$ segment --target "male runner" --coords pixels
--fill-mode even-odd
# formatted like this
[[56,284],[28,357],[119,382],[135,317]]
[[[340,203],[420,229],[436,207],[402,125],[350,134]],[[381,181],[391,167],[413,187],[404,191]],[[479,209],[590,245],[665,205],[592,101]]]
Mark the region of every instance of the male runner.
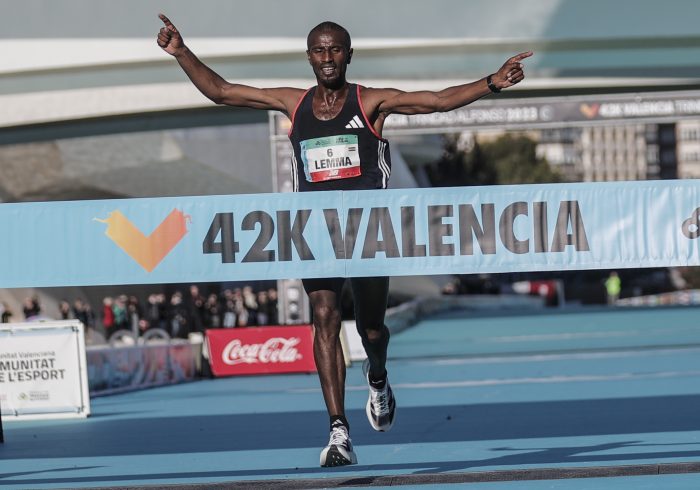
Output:
[[[160,14],[163,25],[156,41],[162,49],[175,57],[184,71],[198,89],[215,103],[282,112],[290,118],[292,126],[289,136],[294,148],[292,162],[294,191],[353,190],[386,188],[391,168],[388,143],[381,135],[385,118],[391,114],[423,114],[448,111],[461,107],[489,94],[514,85],[524,79],[522,59],[532,56],[531,52],[521,53],[507,60],[497,72],[480,80],[438,91],[405,92],[391,88],[371,88],[349,83],[346,78],[346,70],[353,54],[349,32],[334,22],[323,22],[311,30],[307,38],[307,57],[317,81],[317,85],[307,90],[295,88],[276,88],[264,89],[229,83],[205,65],[186,47],[180,34],[168,18]],[[344,407],[345,381],[345,365],[339,337],[341,322],[339,303],[344,278],[303,279],[312,308],[315,331],[314,354],[323,395],[330,418],[330,442],[321,452],[320,466],[338,466],[356,463]],[[355,305],[356,324],[368,357],[365,370],[370,392],[366,412],[371,426],[378,431],[387,431],[392,427],[395,415],[395,400],[387,378],[386,363],[389,332],[384,323],[389,281],[386,277],[350,279]]]

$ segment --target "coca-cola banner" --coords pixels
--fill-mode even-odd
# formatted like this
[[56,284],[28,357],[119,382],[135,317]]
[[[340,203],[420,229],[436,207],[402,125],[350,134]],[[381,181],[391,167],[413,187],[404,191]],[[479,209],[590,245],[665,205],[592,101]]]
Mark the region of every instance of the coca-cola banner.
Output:
[[221,329],[207,329],[207,338],[211,368],[215,376],[223,376],[257,374],[313,372],[317,370],[313,358],[313,334],[312,327],[308,325],[297,326]]

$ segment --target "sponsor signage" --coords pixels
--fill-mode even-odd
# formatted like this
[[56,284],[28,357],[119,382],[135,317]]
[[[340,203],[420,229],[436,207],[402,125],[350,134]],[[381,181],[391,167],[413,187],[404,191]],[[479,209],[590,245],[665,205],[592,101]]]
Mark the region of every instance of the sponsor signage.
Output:
[[343,344],[346,361],[362,361],[367,358],[367,355],[363,345],[361,337],[358,333],[355,320],[344,320],[341,324],[341,341]]
[[206,335],[212,372],[217,376],[312,372],[316,370],[313,355],[313,333],[311,325],[301,326],[269,327],[230,329],[208,329]]
[[47,203],[0,204],[0,229],[6,231],[0,245],[0,288],[84,285],[202,282],[394,275],[488,273],[524,271],[658,267],[700,265],[699,232],[700,180],[666,180],[650,181],[356,191],[138,199]]
[[[406,115],[394,114],[388,117],[384,126],[384,135],[388,136],[418,131],[433,132],[446,130],[490,128],[505,129],[559,127],[568,125],[613,124],[628,122],[648,122],[653,123],[700,117],[700,90],[662,92],[642,92],[618,94],[510,99],[485,98],[462,108],[447,112],[421,115]],[[272,137],[279,144],[276,150],[278,161],[286,157],[291,150],[287,135],[291,123],[287,117],[279,113],[272,113],[274,133]]]
[[553,98],[513,99],[500,101],[487,99],[454,111],[415,116],[393,115],[388,118],[385,125],[386,134],[416,129],[477,128],[483,127],[532,128],[568,125],[613,124],[624,122],[654,122],[675,121],[685,118],[697,118],[700,114],[700,92],[696,91],[661,93],[641,93],[589,96],[577,96]]
[[96,346],[88,348],[87,352],[90,395],[95,396],[104,395],[190,381],[196,379],[195,348],[187,341],[173,341],[167,344],[138,345],[127,347]]
[[0,327],[0,406],[4,420],[21,419],[86,417],[90,414],[83,326],[79,321],[63,321],[19,324],[7,324]]

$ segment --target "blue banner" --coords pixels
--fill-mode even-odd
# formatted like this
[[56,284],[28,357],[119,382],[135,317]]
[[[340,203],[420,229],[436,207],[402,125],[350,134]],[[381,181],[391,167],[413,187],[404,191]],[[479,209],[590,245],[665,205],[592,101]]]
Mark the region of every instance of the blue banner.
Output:
[[0,204],[0,228],[4,233],[0,245],[0,288],[20,287],[234,281],[239,280],[386,275],[412,275],[680,266],[700,264],[700,182],[691,180],[474,187],[163,198],[9,204]]

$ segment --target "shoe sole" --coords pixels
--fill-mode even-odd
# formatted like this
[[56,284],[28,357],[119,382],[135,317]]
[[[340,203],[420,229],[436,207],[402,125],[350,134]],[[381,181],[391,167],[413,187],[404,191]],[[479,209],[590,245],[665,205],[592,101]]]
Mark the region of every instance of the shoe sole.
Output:
[[354,452],[348,452],[336,446],[328,446],[322,451],[320,457],[320,463],[321,467],[333,467],[351,465],[357,464],[357,459]]

